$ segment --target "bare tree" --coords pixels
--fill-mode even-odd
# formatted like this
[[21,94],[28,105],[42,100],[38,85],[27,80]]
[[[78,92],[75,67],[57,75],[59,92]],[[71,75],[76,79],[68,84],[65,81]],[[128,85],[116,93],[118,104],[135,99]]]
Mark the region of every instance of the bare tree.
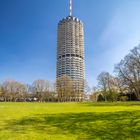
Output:
[[65,75],[64,76],[57,78],[57,86],[58,100],[62,102],[69,101],[70,101],[74,98],[73,95],[74,97],[73,90],[73,82],[71,78],[69,76]]
[[110,81],[111,77],[109,73],[107,72],[103,72],[101,73],[100,73],[97,79],[98,81],[98,86],[101,90],[103,93],[105,100],[106,102],[107,100],[107,94],[109,89],[110,91]]
[[116,65],[115,70],[117,73],[119,78],[122,82],[124,87],[128,89],[128,92],[135,93],[136,97],[137,95],[138,100],[140,100],[140,45],[137,47],[136,47],[126,56],[125,57],[120,63]]
[[4,101],[4,92],[2,87],[0,85],[0,101]]
[[3,97],[5,101],[21,101],[24,97],[27,92],[26,91],[26,87],[25,85],[14,80],[5,80],[2,84],[3,94],[4,92]]
[[100,93],[101,91],[103,96],[104,96],[105,101],[117,101],[118,92],[118,88],[117,81],[116,77],[113,76],[107,72],[102,72],[98,77],[98,86],[100,90]]
[[38,100],[39,101],[41,102],[46,100],[48,94],[50,89],[50,85],[49,81],[45,80],[35,80],[32,85],[33,92],[35,93]]

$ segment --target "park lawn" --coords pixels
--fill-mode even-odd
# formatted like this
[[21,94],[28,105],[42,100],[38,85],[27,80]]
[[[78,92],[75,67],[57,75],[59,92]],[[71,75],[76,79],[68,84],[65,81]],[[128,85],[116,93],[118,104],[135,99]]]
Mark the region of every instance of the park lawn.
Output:
[[101,140],[140,140],[140,102],[114,103],[6,103],[2,102],[4,103],[0,103],[0,140],[90,140],[94,139]]

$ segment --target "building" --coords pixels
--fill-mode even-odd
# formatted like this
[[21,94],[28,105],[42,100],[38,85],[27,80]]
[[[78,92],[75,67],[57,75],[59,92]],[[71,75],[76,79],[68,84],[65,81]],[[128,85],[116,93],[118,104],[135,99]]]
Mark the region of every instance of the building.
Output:
[[84,52],[84,30],[83,23],[77,18],[73,16],[72,15],[72,0],[70,0],[70,15],[64,18],[58,23],[57,36],[57,78],[61,77],[65,75],[69,76],[74,82],[74,86],[77,91],[84,92],[85,71]]

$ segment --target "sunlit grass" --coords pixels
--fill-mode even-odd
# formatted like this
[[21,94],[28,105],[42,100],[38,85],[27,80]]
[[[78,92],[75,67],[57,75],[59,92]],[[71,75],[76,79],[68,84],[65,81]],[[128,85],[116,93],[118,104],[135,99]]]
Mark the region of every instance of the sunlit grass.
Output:
[[0,140],[89,140],[93,139],[102,140],[140,140],[140,103],[138,102],[123,103],[118,103],[0,103]]

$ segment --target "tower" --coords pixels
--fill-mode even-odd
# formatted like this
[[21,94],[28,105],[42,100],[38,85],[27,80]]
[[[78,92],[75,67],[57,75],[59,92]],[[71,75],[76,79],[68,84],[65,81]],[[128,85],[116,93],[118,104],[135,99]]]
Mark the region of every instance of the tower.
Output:
[[70,0],[70,12],[69,16],[66,17],[59,21],[58,25],[57,34],[57,78],[61,77],[65,75],[69,76],[74,82],[74,86],[76,90],[83,93],[84,91],[85,70],[84,53],[84,30],[83,23],[77,18],[73,16],[72,15],[72,0]]

